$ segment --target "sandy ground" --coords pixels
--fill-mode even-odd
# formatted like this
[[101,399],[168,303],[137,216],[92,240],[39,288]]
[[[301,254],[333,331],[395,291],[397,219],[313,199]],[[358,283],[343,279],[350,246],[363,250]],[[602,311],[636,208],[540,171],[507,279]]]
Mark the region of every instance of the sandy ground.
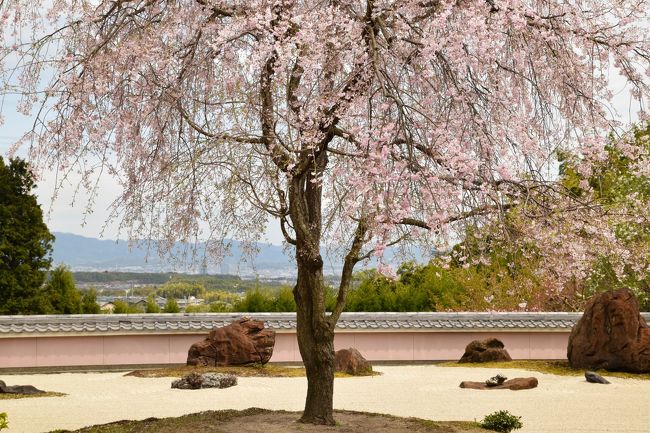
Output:
[[[499,390],[485,391],[461,389],[457,386],[463,380],[483,380],[498,372],[492,369],[439,367],[435,366],[379,366],[382,376],[335,379],[335,408],[384,413],[438,420],[479,420],[488,413],[504,409],[522,417],[524,428],[517,431],[542,433],[571,432],[650,432],[650,381],[610,378],[611,385],[588,384],[582,377],[564,377],[517,370],[502,370],[507,377],[537,377],[540,385],[536,389],[519,391]],[[64,392],[69,396],[0,401],[0,412],[8,412],[10,427],[8,433],[28,433],[45,432],[55,429],[72,429],[124,419],[177,416],[198,411],[255,407],[301,411],[306,392],[306,378],[239,378],[239,385],[228,389],[178,390],[170,388],[171,378],[146,378],[124,377],[122,373],[66,373],[61,374],[9,375],[0,377],[10,385],[29,384],[48,391]]]

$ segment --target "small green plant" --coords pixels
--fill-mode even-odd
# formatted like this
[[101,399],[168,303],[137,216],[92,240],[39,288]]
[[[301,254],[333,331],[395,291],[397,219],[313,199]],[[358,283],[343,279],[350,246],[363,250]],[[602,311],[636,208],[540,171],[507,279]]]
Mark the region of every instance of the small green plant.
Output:
[[481,427],[502,433],[509,433],[514,430],[524,427],[521,421],[521,417],[510,414],[507,410],[502,410],[490,414],[484,417],[484,418],[481,422]]
[[0,413],[0,430],[7,428],[8,428],[8,417],[7,413],[3,413]]

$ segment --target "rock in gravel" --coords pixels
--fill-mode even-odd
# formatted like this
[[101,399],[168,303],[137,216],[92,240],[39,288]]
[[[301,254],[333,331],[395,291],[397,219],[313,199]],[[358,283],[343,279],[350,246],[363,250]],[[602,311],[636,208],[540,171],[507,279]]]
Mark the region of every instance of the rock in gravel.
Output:
[[503,384],[507,379],[508,378],[500,374],[495,375],[497,376],[492,377],[485,381],[485,384],[489,387],[497,386]]
[[511,361],[511,358],[504,346],[503,342],[495,338],[488,338],[490,339],[479,340],[475,340],[469,343],[466,347],[465,352],[459,361],[459,363],[478,363],[496,361]]
[[351,375],[370,375],[373,371],[372,366],[369,361],[366,360],[356,348],[349,348],[347,349],[342,349],[335,352],[335,371],[340,372],[344,372]]
[[41,394],[46,392],[41,390],[40,390],[31,385],[20,385],[8,386],[4,381],[0,380],[0,393],[15,394]]
[[491,386],[487,385],[486,382],[482,382],[464,381],[460,383],[460,388],[476,389],[482,390],[489,389],[491,390],[496,389],[505,389],[516,390],[531,389],[537,387],[539,381],[534,377],[530,377],[526,378],[516,378],[506,381],[499,385]]
[[585,373],[585,377],[587,381],[587,382],[594,383],[605,384],[609,384],[610,382],[603,377],[596,373],[591,371],[586,371]]
[[230,374],[214,373],[204,373],[202,374],[193,372],[187,375],[182,378],[172,382],[171,388],[184,389],[220,388],[228,388],[237,385],[237,380],[236,376]]
[[187,365],[198,366],[232,366],[259,363],[264,364],[268,362],[272,355],[275,342],[275,330],[265,329],[263,321],[254,320],[247,317],[243,317],[226,326],[213,329],[205,339],[192,345],[188,352]]
[[624,371],[634,373],[645,373],[650,372],[650,330],[644,318],[640,315],[637,300],[633,293],[627,289],[622,289],[615,291],[605,292],[593,297],[587,304],[583,315],[573,328],[568,341],[567,356],[571,368],[586,369],[603,369],[613,371]]

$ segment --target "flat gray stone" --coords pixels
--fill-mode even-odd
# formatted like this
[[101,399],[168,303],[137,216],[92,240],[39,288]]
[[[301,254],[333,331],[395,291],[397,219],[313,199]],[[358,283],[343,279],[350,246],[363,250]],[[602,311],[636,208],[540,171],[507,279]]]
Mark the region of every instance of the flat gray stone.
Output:
[[596,373],[591,371],[586,371],[585,374],[586,381],[592,383],[606,384],[610,384],[610,382],[603,377]]

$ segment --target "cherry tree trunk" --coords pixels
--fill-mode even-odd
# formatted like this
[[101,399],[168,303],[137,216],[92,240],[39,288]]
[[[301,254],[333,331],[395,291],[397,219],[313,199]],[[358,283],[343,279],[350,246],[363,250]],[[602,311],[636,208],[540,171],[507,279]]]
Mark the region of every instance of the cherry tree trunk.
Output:
[[293,292],[297,308],[297,333],[299,349],[306,369],[308,387],[304,411],[300,421],[305,423],[334,425],[333,412],[334,358],[334,325],[326,316],[325,287],[323,276],[323,260],[320,252],[322,229],[322,175],[327,164],[327,152],[322,152],[311,162],[312,166],[293,178],[289,190],[289,210],[296,236],[294,243],[296,247],[297,281]]
[[330,324],[326,321],[324,303],[323,263],[320,255],[310,260],[304,257],[298,257],[298,276],[297,283],[294,289],[294,294],[297,304],[297,334],[299,348],[306,371],[308,387],[304,411],[300,421],[306,423],[334,425],[333,412],[334,356],[334,333]]

